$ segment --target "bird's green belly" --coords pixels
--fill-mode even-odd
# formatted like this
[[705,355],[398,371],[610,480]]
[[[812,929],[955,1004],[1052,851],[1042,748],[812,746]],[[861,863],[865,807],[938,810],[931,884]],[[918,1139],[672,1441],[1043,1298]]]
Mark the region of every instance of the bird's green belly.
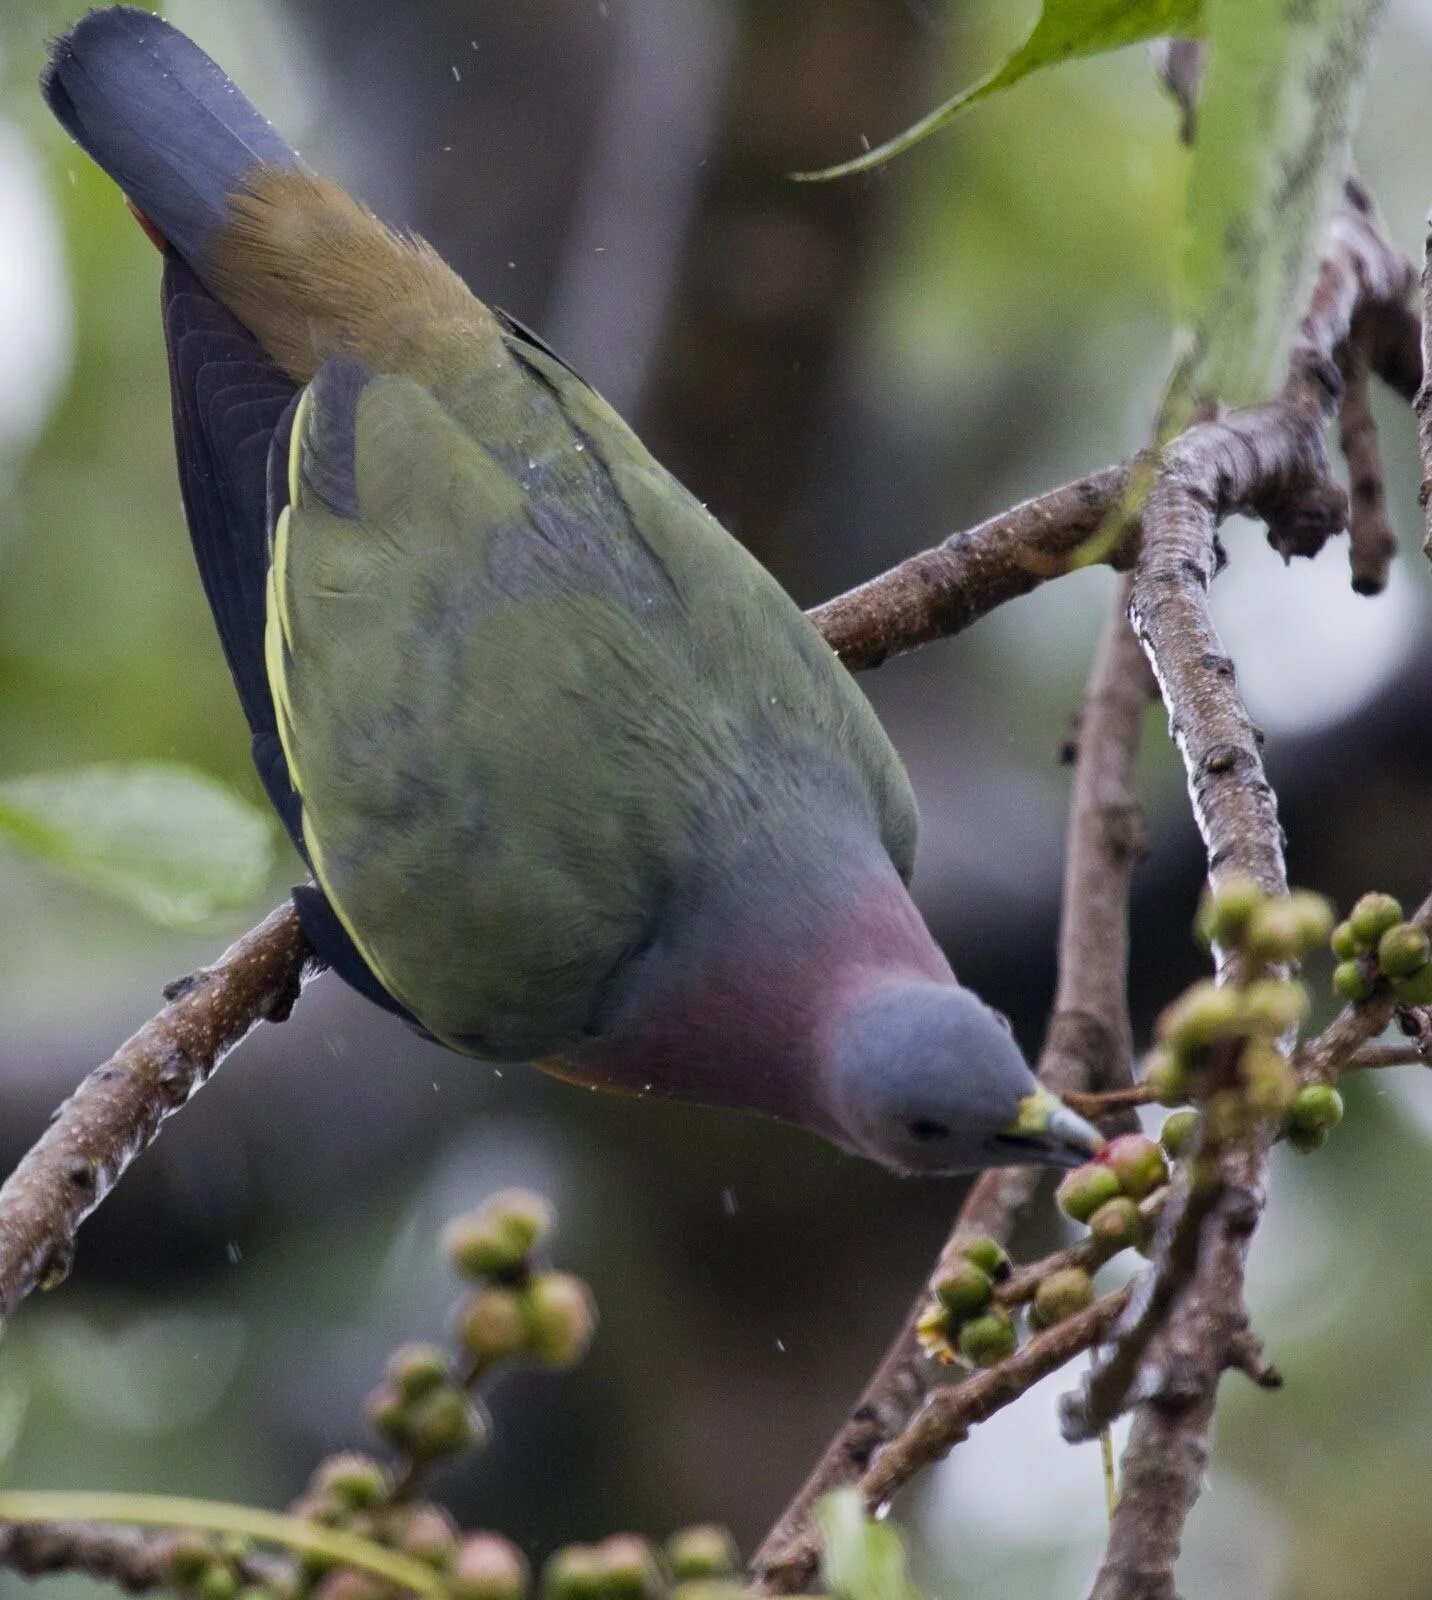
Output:
[[[376,977],[436,1036],[459,1049],[497,1058],[527,1058],[568,1051],[590,1039],[628,960],[644,945],[670,891],[685,875],[705,817],[737,817],[751,790],[735,750],[745,735],[718,698],[695,677],[668,669],[657,656],[624,661],[607,616],[585,615],[550,641],[541,671],[526,668],[518,618],[493,617],[448,659],[414,641],[378,703],[355,692],[324,717],[313,754],[297,748],[307,839],[318,879]],[[587,600],[579,609],[602,614],[607,609]]]

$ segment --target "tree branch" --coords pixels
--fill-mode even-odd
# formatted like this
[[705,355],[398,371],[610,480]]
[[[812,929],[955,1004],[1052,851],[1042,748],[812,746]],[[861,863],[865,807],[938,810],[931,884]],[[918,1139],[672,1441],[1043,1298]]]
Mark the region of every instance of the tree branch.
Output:
[[1348,467],[1350,509],[1348,526],[1352,585],[1357,592],[1371,596],[1384,590],[1397,545],[1387,514],[1381,457],[1370,397],[1370,366],[1361,341],[1354,335],[1348,343],[1342,366],[1344,390],[1340,413],[1340,446]]
[[[1341,495],[1329,477],[1322,439],[1341,394],[1337,364],[1361,306],[1399,303],[1411,289],[1410,267],[1389,245],[1364,190],[1349,182],[1278,402],[1192,431],[1167,451],[1143,514],[1144,546],[1135,575],[1132,614],[1165,699],[1214,884],[1237,872],[1250,874],[1270,895],[1286,892],[1282,834],[1254,729],[1237,693],[1234,670],[1212,626],[1206,593],[1217,566],[1216,524],[1231,509],[1250,509],[1268,521],[1270,541],[1289,553],[1309,553],[1336,528]],[[1153,1334],[1159,1339],[1154,1372],[1140,1373],[1140,1404],[1123,1462],[1123,1487],[1090,1600],[1171,1600],[1184,1521],[1202,1486],[1218,1382],[1245,1334],[1244,1275],[1248,1246],[1260,1215],[1273,1128],[1217,1151],[1216,1175],[1180,1188],[1163,1219],[1154,1262],[1121,1330],[1136,1347],[1108,1363],[1126,1383]],[[1351,1054],[1374,1018],[1350,1017],[1336,1040],[1340,1052]],[[1121,1397],[1111,1394],[1085,1421],[1093,1427]]]
[[1421,284],[1423,307],[1421,334],[1422,375],[1413,404],[1418,423],[1422,474],[1418,501],[1423,508],[1427,531],[1423,549],[1432,559],[1432,216],[1429,216]]
[[[835,651],[852,671],[875,667],[893,656],[957,633],[1004,602],[1022,596],[1044,582],[1075,569],[1080,552],[1122,502],[1133,465],[1125,462],[1045,493],[912,557],[864,584],[815,608],[810,615]],[[1136,549],[1136,527],[1103,556],[1107,563],[1123,569],[1131,563]]]
[[[1102,637],[1081,714],[1061,915],[1058,990],[1039,1066],[1040,1078],[1058,1091],[1116,1084],[1128,1076],[1131,1037],[1126,995],[1129,880],[1144,846],[1133,772],[1139,734],[1154,684],[1125,616],[1128,589],[1123,584]],[[931,1391],[929,1368],[920,1351],[914,1330],[928,1300],[923,1285],[903,1325],[850,1414],[752,1559],[753,1574],[766,1593],[791,1593],[810,1580],[819,1559],[812,1531],[813,1506],[826,1492],[861,1478],[877,1452],[899,1436]],[[1036,1169],[1010,1168],[987,1171],[973,1184],[951,1236],[986,1234],[1005,1241],[1037,1186]]]
[[[1015,1354],[991,1368],[977,1373],[958,1384],[944,1386],[931,1393],[911,1423],[880,1455],[859,1481],[859,1488],[871,1510],[885,1506],[898,1489],[922,1469],[944,1458],[974,1427],[1023,1395],[1027,1390],[1099,1340],[1125,1308],[1130,1291],[1126,1286],[1026,1341]],[[818,1556],[818,1547],[812,1539],[811,1556]]]
[[95,1579],[114,1582],[129,1593],[141,1593],[170,1587],[173,1581],[152,1534],[121,1527],[89,1523],[0,1523],[0,1565],[24,1577],[37,1578],[61,1572],[81,1572]]
[[223,1058],[260,1022],[285,1019],[303,983],[317,968],[291,906],[284,906],[239,941],[213,966],[169,987],[169,1004],[82,1082],[0,1190],[0,1317],[8,1316],[33,1287],[59,1284],[70,1269],[75,1231],[156,1136],[164,1120],[204,1084]]
[[[170,1560],[170,1541],[165,1534],[106,1523],[61,1521],[14,1523],[0,1521],[0,1567],[32,1579],[67,1571],[114,1583],[130,1593],[175,1590],[175,1580]],[[236,1563],[239,1578],[252,1586],[266,1586],[280,1593],[283,1585],[292,1581],[290,1566],[280,1558],[251,1552]]]

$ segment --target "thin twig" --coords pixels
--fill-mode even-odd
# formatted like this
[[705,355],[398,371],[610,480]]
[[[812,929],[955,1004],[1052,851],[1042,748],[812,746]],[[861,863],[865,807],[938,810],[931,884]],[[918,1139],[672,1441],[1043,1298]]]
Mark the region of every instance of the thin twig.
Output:
[[[872,1512],[886,1506],[892,1496],[919,1471],[943,1457],[976,1426],[1021,1397],[1030,1387],[1094,1345],[1123,1310],[1130,1290],[1121,1288],[1073,1316],[1030,1338],[1013,1354],[995,1366],[927,1393],[914,1417],[854,1481]],[[820,1539],[812,1524],[807,1520],[780,1554],[780,1561],[759,1572],[758,1587],[764,1593],[794,1594],[800,1581],[795,1575],[813,1573],[819,1564]]]
[[1155,1089],[1146,1083],[1139,1082],[1126,1088],[1086,1093],[1068,1090],[1064,1096],[1066,1103],[1079,1114],[1091,1120],[1100,1121],[1138,1107],[1156,1102],[1158,1097]]
[[1423,268],[1421,278],[1423,309],[1421,336],[1422,378],[1413,404],[1418,423],[1422,473],[1419,501],[1423,509],[1427,530],[1423,550],[1432,559],[1432,216],[1429,216]]
[[1283,1378],[1278,1369],[1269,1361],[1262,1343],[1251,1331],[1245,1329],[1231,1340],[1226,1363],[1227,1369],[1240,1371],[1257,1386],[1269,1390],[1277,1390],[1283,1386]]
[[1349,484],[1349,553],[1352,587],[1363,595],[1375,595],[1385,589],[1397,544],[1387,513],[1382,465],[1370,394],[1370,367],[1362,342],[1353,334],[1341,363],[1345,386],[1339,415],[1340,447],[1347,463]]
[[[0,1567],[32,1579],[64,1572],[82,1573],[97,1580],[112,1582],[131,1594],[175,1589],[166,1535],[109,1523],[55,1521],[23,1522],[0,1522]],[[236,1563],[238,1579],[254,1586],[273,1585],[293,1577],[289,1564],[276,1557],[253,1552]]]
[[1385,1069],[1409,1065],[1432,1066],[1432,1061],[1417,1044],[1403,1045],[1366,1045],[1356,1051],[1335,1069],[1339,1076],[1352,1071]]
[[[1129,1071],[1130,1041],[1126,991],[1128,885],[1144,842],[1134,789],[1136,744],[1154,685],[1126,618],[1127,589],[1123,584],[1101,640],[1081,716],[1061,917],[1059,986],[1039,1068],[1041,1079],[1061,1093],[1092,1085],[1111,1086]],[[752,1572],[766,1593],[789,1593],[806,1583],[815,1570],[819,1550],[811,1531],[813,1507],[826,1492],[860,1479],[878,1451],[899,1435],[931,1390],[928,1370],[914,1332],[928,1298],[922,1287],[903,1325],[850,1414],[752,1559]],[[1031,1168],[987,1171],[974,1183],[956,1222],[952,1242],[963,1235],[987,1234],[1005,1241],[1034,1192],[1038,1174]]]
[[113,1582],[132,1594],[172,1587],[173,1578],[152,1533],[95,1523],[45,1523],[0,1523],[0,1566],[26,1577],[35,1579],[59,1572],[80,1572],[98,1580]]
[[[844,663],[853,670],[876,667],[891,657],[958,632],[993,609],[1074,568],[1081,553],[1122,501],[1132,468],[1126,462],[1044,493],[912,557],[864,584],[815,608],[810,615]],[[1136,525],[1102,557],[1110,565],[1124,569],[1133,561],[1137,535]]]
[[1013,1356],[957,1385],[945,1386],[933,1392],[909,1426],[879,1456],[858,1484],[868,1506],[875,1510],[887,1504],[892,1495],[921,1469],[943,1458],[972,1428],[1023,1395],[1029,1388],[1093,1345],[1123,1311],[1130,1290],[1126,1287],[1111,1293],[1083,1311],[1030,1338]]
[[1193,147],[1197,131],[1197,109],[1203,71],[1203,41],[1186,38],[1173,38],[1155,42],[1152,49],[1159,80],[1178,108],[1180,120],[1179,139],[1184,146]]

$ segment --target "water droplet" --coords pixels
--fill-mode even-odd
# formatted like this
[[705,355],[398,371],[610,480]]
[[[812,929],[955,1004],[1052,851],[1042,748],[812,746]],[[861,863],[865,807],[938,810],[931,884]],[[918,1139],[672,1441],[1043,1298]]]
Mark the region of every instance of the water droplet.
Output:
[[226,1246],[226,1256],[231,1265],[238,1265],[242,1259],[242,1250],[237,1242],[229,1241]]
[[452,64],[451,69],[455,82],[461,82],[461,74],[457,64]]
[[734,1216],[737,1212],[738,1206],[734,1188],[729,1187],[722,1189],[722,1205],[725,1212],[728,1216]]
[[584,443],[578,442],[574,446],[576,453],[583,453],[585,449]]

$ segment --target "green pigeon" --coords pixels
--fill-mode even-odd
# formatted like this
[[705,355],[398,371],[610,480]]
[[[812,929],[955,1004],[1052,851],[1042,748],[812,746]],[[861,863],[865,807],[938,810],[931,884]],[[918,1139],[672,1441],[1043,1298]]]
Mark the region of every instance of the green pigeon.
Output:
[[116,5],[93,11],[54,43],[41,88],[57,119],[117,184],[163,256],[162,304],[180,482],[193,548],[268,793],[314,879],[294,893],[305,933],[320,956],[359,992],[455,1050],[494,1060],[522,1059],[586,1085],[743,1109],[782,1118],[901,1173],[952,1173],[1011,1163],[1078,1164],[1101,1145],[1098,1132],[1040,1087],[1002,1018],[957,981],[908,894],[918,820],[906,773],[866,700],[816,630],[775,581],[647,451],[621,418],[531,331],[477,299],[424,240],[392,229],[313,172],[190,39],[147,11]]

